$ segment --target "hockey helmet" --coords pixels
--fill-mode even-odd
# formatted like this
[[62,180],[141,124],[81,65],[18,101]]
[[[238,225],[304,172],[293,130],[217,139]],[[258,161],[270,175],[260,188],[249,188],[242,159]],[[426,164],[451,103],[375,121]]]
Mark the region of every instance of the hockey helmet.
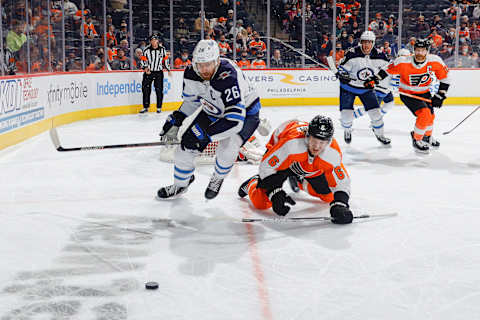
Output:
[[428,50],[430,49],[431,43],[432,43],[430,39],[418,39],[415,41],[414,48],[426,48]]
[[153,33],[148,39],[149,42],[154,39],[159,40],[160,42],[160,37],[157,33]]
[[315,137],[315,138],[323,140],[329,140],[333,137],[334,131],[334,126],[331,118],[321,115],[317,115],[310,121],[307,132],[309,136]]
[[216,41],[212,40],[200,40],[196,46],[193,52],[192,57],[192,62],[194,71],[198,74],[198,70],[196,64],[199,63],[204,63],[212,61],[218,61],[220,56],[220,52],[219,47]]
[[365,31],[361,34],[360,41],[373,41],[371,42],[375,43],[376,38],[374,33],[371,31]]

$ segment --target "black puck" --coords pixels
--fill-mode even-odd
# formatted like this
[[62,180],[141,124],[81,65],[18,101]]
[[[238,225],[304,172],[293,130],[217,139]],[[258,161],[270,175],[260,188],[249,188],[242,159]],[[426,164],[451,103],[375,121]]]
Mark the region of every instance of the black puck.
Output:
[[159,284],[156,282],[155,282],[151,281],[153,282],[148,282],[145,284],[145,288],[148,290],[155,290],[159,288]]

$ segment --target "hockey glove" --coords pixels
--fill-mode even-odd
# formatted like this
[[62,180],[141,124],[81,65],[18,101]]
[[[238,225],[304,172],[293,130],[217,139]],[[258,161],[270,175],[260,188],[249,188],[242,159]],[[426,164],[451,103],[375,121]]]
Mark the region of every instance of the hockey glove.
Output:
[[332,202],[330,205],[330,214],[332,219],[331,221],[336,224],[348,224],[352,222],[353,220],[353,215],[347,204],[340,202],[336,201],[338,202]]
[[336,77],[340,80],[339,81],[344,84],[348,84],[351,80],[351,78],[348,72],[344,71],[339,71],[336,73]]
[[211,140],[206,131],[201,128],[197,123],[183,134],[181,141],[181,146],[183,150],[189,149],[190,150],[197,150],[200,152],[202,152],[210,142]]
[[446,98],[446,96],[444,92],[442,91],[437,91],[439,92],[435,93],[431,99],[432,106],[435,108],[441,108],[443,104],[443,102]]
[[[167,139],[171,138],[175,139],[178,131],[178,129],[182,124],[186,116],[185,114],[179,111],[174,111],[173,113],[168,116],[164,124],[161,133],[160,131],[160,136],[165,137],[163,136],[167,136]],[[175,132],[169,132],[173,129],[171,128],[176,126],[177,130],[172,130]]]
[[375,87],[375,85],[379,84],[379,79],[376,75],[372,75],[364,81],[364,87],[370,89],[374,89]]
[[267,195],[272,203],[272,208],[275,213],[280,216],[285,216],[289,211],[290,209],[291,208],[284,203],[288,203],[291,205],[295,205],[296,203],[291,197],[287,195],[285,191],[280,188],[278,188],[273,190]]

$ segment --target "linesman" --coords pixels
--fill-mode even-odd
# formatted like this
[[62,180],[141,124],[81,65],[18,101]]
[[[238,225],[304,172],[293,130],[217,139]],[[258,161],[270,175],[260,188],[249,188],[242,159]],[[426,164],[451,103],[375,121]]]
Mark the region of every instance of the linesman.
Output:
[[143,50],[142,63],[141,67],[144,71],[142,83],[143,103],[143,108],[140,113],[148,112],[150,105],[150,99],[152,82],[154,83],[157,100],[157,113],[160,113],[163,101],[163,81],[164,77],[163,73],[163,69],[167,70],[170,78],[172,75],[167,63],[168,59],[165,48],[160,44],[160,40],[158,34],[152,34],[149,39],[150,44]]

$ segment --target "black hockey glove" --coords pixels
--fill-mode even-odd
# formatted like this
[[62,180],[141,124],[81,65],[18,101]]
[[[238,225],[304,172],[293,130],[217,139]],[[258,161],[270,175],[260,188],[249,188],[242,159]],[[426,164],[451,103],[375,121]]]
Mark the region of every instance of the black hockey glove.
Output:
[[379,84],[379,80],[380,80],[376,75],[372,75],[364,81],[364,87],[370,89],[374,89],[375,87],[375,85]]
[[173,126],[177,127],[181,126],[186,116],[185,114],[179,111],[174,111],[173,113],[168,116],[164,124],[161,133],[160,131],[160,136],[165,136],[170,130]]
[[351,78],[348,72],[344,71],[339,71],[336,73],[336,77],[340,80],[339,81],[344,84],[348,84],[351,80]]
[[335,202],[335,201],[330,204],[330,214],[332,219],[331,221],[336,224],[348,224],[352,222],[353,220],[353,216],[352,212],[349,208],[348,205],[342,202]]
[[197,150],[202,152],[210,142],[210,138],[206,132],[206,130],[203,130],[198,124],[194,125],[183,134],[181,141],[181,146],[183,150],[189,149],[190,150]]
[[432,106],[435,108],[441,108],[443,104],[443,102],[446,98],[446,96],[444,92],[442,91],[438,91],[440,92],[435,93],[431,99]]
[[269,198],[272,203],[272,208],[275,213],[280,216],[284,216],[289,212],[290,208],[289,206],[285,205],[285,203],[289,203],[291,205],[295,205],[296,203],[291,197],[287,195],[285,191],[280,188],[278,188],[273,190],[267,194]]

